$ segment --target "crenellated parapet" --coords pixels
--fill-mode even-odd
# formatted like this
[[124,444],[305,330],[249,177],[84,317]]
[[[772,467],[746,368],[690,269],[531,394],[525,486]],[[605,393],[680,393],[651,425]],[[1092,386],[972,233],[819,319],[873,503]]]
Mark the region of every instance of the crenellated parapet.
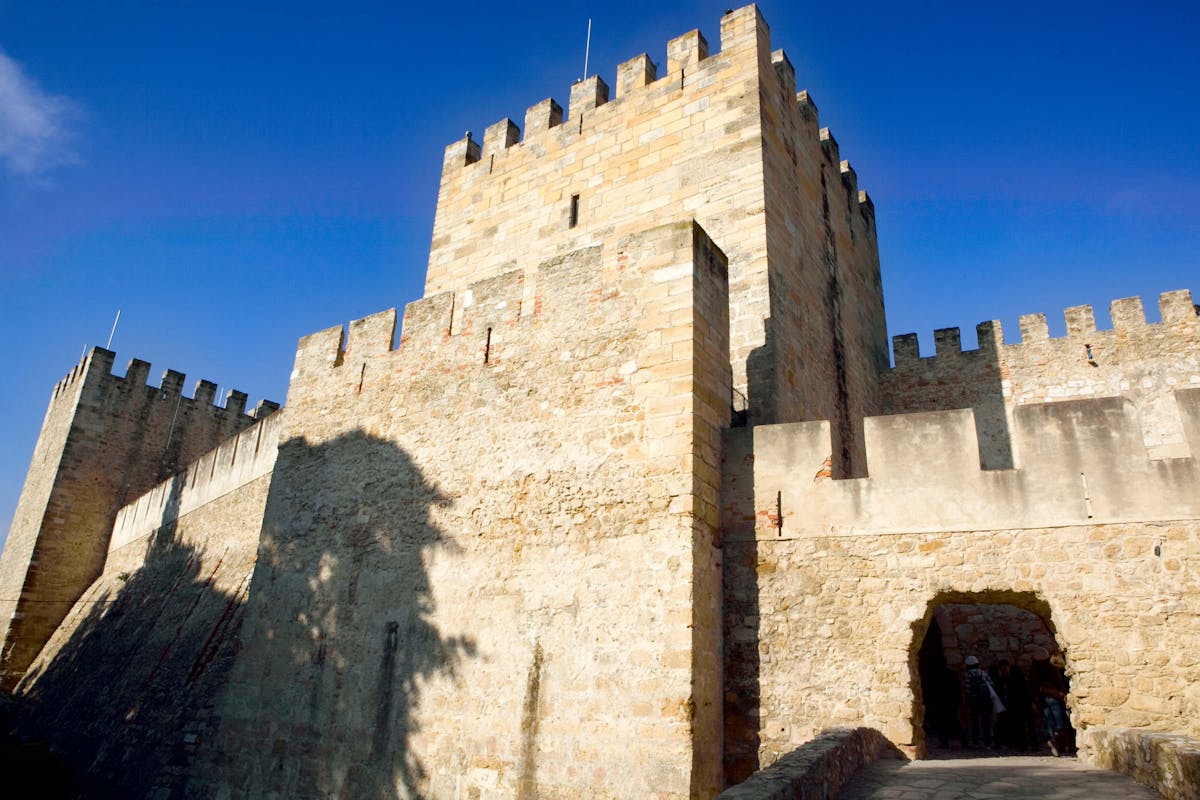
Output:
[[[446,147],[444,161],[445,170],[464,168],[483,161],[489,174],[496,172],[495,156],[515,146],[537,147],[543,137],[569,120],[575,124],[575,134],[582,134],[584,130],[584,115],[610,104],[610,86],[600,75],[590,75],[570,85],[567,111],[553,98],[547,98],[529,107],[524,114],[525,136],[513,120],[506,118],[486,127],[482,145],[474,140],[470,130],[460,139]],[[667,42],[667,70],[660,78],[658,65],[644,52],[618,65],[612,100],[627,100],[637,92],[647,90],[662,81],[673,80],[678,88],[682,88],[687,70],[696,68],[709,57],[707,41],[699,30],[693,30]],[[748,6],[726,17],[754,13],[754,6]]]
[[[797,93],[794,68],[782,50],[771,51],[769,29],[755,5],[725,13],[720,22],[720,50],[711,53],[706,37],[697,29],[670,40],[661,65],[644,52],[618,65],[613,86],[596,74],[573,83],[565,109],[552,97],[530,106],[524,114],[524,132],[513,119],[506,118],[487,126],[481,142],[470,132],[446,148],[426,293],[442,290],[466,277],[460,270],[445,273],[468,245],[474,249],[469,269],[479,276],[490,270],[487,249],[526,229],[517,219],[531,214],[537,218],[529,227],[541,237],[560,226],[547,223],[560,217],[558,203],[569,204],[576,188],[585,207],[580,219],[590,224],[599,217],[619,226],[621,218],[633,211],[644,226],[647,196],[638,172],[664,174],[663,186],[669,193],[672,181],[668,176],[683,160],[712,161],[712,144],[724,139],[729,146],[741,144],[763,124],[758,108],[746,106],[746,84],[759,84],[768,73],[789,97],[787,113],[813,125],[812,138],[816,143],[816,107],[806,91]],[[837,145],[826,128],[820,135],[820,146],[847,187],[847,196],[873,224],[868,198],[858,192],[856,175],[838,156]],[[641,197],[635,206],[624,199],[627,192]],[[544,180],[553,174],[562,180]],[[675,151],[688,153],[682,160]]]
[[947,531],[986,531],[1161,520],[1200,519],[1200,389],[1183,389],[1171,395],[1190,437],[1188,457],[1152,460],[1143,442],[1142,423],[1131,401],[1116,397],[1034,404],[1016,408],[1013,434],[1025,459],[1020,469],[982,470],[974,414],[968,409],[874,417],[865,419],[867,477],[841,480],[830,478],[826,464],[832,448],[828,422],[797,423],[731,431],[727,439],[725,504],[726,528],[733,537],[775,539],[822,535],[867,535]]
[[[633,394],[654,380],[683,399],[661,404],[664,416],[690,404],[704,403],[712,420],[728,414],[728,345],[723,330],[728,308],[727,269],[724,256],[695,222],[688,220],[620,236],[478,280],[457,291],[434,294],[406,305],[397,343],[397,311],[393,309],[304,337],[299,344],[288,395],[289,430],[331,413],[327,409],[375,406],[387,399],[387,414],[372,413],[376,425],[400,429],[423,424],[424,414],[438,411],[443,401],[457,408],[497,400],[531,407],[524,414],[558,416],[580,396]],[[711,350],[715,366],[705,366],[703,384],[686,382],[696,352]],[[674,441],[668,417],[656,447]],[[366,414],[350,416],[371,431]]]
[[50,397],[53,401],[70,392],[86,376],[86,381],[111,385],[124,397],[140,400],[144,397],[156,397],[160,400],[175,400],[200,413],[210,413],[216,416],[249,416],[256,419],[266,416],[279,408],[279,404],[263,399],[247,414],[246,407],[248,397],[246,393],[235,389],[227,390],[221,404],[215,404],[218,385],[206,379],[196,381],[191,398],[183,394],[186,374],[170,369],[165,370],[157,385],[149,381],[151,363],[135,358],[130,360],[123,377],[114,372],[115,353],[103,348],[95,347],[56,384]]
[[271,414],[279,406],[264,400],[247,415],[245,392],[227,391],[223,406],[214,405],[217,385],[205,380],[198,381],[190,398],[183,394],[185,374],[167,369],[158,385],[147,383],[151,364],[134,358],[122,377],[113,373],[114,352],[96,347],[55,385],[0,564],[0,687],[13,686],[78,597],[102,570],[118,509],[188,463]]
[[[641,98],[638,93],[662,95],[670,80],[682,92],[687,86],[686,71],[707,69],[709,59],[739,55],[737,48],[744,45],[748,34],[736,24],[751,15],[761,22],[753,5],[726,14],[722,21],[722,51],[710,56],[707,41],[699,30],[693,30],[667,42],[667,71],[660,77],[658,65],[644,52],[618,65],[616,72],[616,90],[611,99],[609,85],[597,74],[572,83],[569,93],[568,115],[554,98],[547,98],[529,107],[524,114],[524,131],[509,117],[487,126],[481,143],[476,141],[471,131],[445,148],[444,169],[449,171],[472,167],[497,177],[510,168],[525,168],[524,163],[508,164],[502,160],[510,149],[532,150],[534,156],[544,156],[551,150],[561,149],[563,142],[547,140],[561,128],[580,137],[585,133],[585,115],[603,108],[605,114],[644,114],[645,108],[633,102]],[[848,161],[840,159],[838,145],[829,128],[818,128],[818,108],[807,90],[797,92],[794,68],[783,49],[770,51],[771,64],[786,93],[795,98],[792,111],[817,131],[821,149],[830,163],[838,166],[848,196],[873,223],[873,210],[866,192],[858,189],[856,174]],[[764,22],[760,32],[765,46],[770,45]],[[599,124],[607,119],[594,120],[588,115],[586,125]],[[712,85],[710,80],[696,84],[702,89]],[[564,124],[568,119],[575,127]]]
[[1159,298],[1160,322],[1148,323],[1139,297],[1116,300],[1110,306],[1112,329],[1098,330],[1091,305],[1065,309],[1066,336],[1051,338],[1045,314],[1031,314],[1020,317],[1020,341],[1006,345],[999,321],[983,322],[977,327],[979,347],[963,351],[958,328],[936,330],[934,355],[922,357],[914,334],[893,337],[894,367],[881,375],[885,411],[899,412],[970,408],[976,412],[985,464],[1000,468],[1021,463],[1022,457],[1010,434],[1014,409],[1027,404],[1097,397],[1124,397],[1133,403],[1142,422],[1144,443],[1155,458],[1172,458],[1187,453],[1183,425],[1171,393],[1185,387],[1200,387],[1200,319],[1188,289],[1163,293]]
[[[472,366],[502,364],[509,346],[519,341],[515,330],[523,319],[522,305],[525,300],[525,271],[515,270],[475,282],[458,292],[443,292],[408,303],[404,309],[400,338],[396,343],[397,311],[395,307],[349,323],[348,327],[333,326],[300,339],[288,399],[289,405],[298,401],[294,393],[315,384],[323,385],[334,374],[353,384],[357,380],[356,392],[366,381],[368,368],[374,381],[381,356],[395,362],[384,368],[390,371],[411,368],[431,373],[451,374]],[[538,313],[537,298],[532,298],[527,315]],[[555,291],[553,282],[541,281],[543,291]]]
[[[618,65],[614,78],[590,75],[572,86],[566,104],[549,97],[526,109],[523,133],[513,116],[487,126],[481,140],[469,134],[446,148],[425,287],[426,299],[452,292],[458,297],[478,281],[512,272],[516,263],[544,260],[675,219],[681,213],[693,216],[729,257],[731,305],[731,353],[737,390],[746,398],[752,423],[791,418],[800,412],[832,415],[839,402],[872,413],[879,411],[874,387],[886,350],[873,205],[807,91],[798,90],[795,69],[784,50],[772,47],[769,26],[756,6],[746,6],[721,16],[718,41],[695,29],[670,40],[659,61],[644,52]],[[523,314],[530,313],[529,299],[542,294],[533,271],[525,270]],[[854,439],[853,425],[840,424],[838,435]],[[849,443],[847,461],[858,445]]]
[[277,456],[283,416],[272,414],[237,434],[118,511],[108,549],[110,554],[144,539],[182,516],[271,472]]
[[1050,337],[1046,313],[1023,314],[1019,319],[1019,341],[1005,344],[1000,321],[984,321],[977,326],[978,349],[964,351],[961,346],[960,328],[955,327],[935,330],[935,355],[923,357],[919,352],[917,334],[911,333],[894,336],[892,340],[895,368],[900,369],[917,364],[932,366],[930,359],[944,358],[953,359],[959,356],[996,356],[1002,346],[1009,353],[1012,348],[1046,342],[1054,342],[1085,349],[1097,342],[1112,340],[1123,342],[1142,337],[1157,339],[1164,336],[1174,336],[1191,339],[1200,324],[1200,315],[1188,289],[1163,292],[1158,299],[1161,322],[1148,323],[1141,297],[1133,297],[1113,300],[1109,307],[1112,328],[1104,331],[1097,328],[1094,310],[1090,304],[1067,308],[1062,312],[1066,327],[1066,337]]

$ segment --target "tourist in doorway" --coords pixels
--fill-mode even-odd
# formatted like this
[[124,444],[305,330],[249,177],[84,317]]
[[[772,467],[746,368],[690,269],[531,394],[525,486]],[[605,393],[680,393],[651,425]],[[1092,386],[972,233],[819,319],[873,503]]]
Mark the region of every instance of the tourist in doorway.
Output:
[[994,702],[995,691],[988,676],[983,670],[977,657],[972,654],[965,659],[967,670],[964,683],[966,700],[968,708],[970,732],[970,746],[991,749],[992,745]]
[[1039,701],[1040,707],[1047,730],[1048,738],[1047,744],[1052,754],[1056,756],[1069,752],[1069,737],[1065,703],[1068,691],[1064,669],[1065,663],[1061,655],[1055,654],[1053,661],[1046,648],[1038,647],[1032,652],[1031,680]]

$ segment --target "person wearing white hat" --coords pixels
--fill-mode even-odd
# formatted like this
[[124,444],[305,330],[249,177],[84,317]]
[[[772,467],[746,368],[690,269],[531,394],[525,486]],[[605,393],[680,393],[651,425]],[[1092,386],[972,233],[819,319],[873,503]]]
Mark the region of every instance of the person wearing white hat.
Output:
[[988,676],[980,667],[979,659],[973,655],[968,655],[964,662],[967,669],[964,682],[965,694],[970,720],[970,746],[991,748],[994,706],[993,701],[994,690],[992,690]]

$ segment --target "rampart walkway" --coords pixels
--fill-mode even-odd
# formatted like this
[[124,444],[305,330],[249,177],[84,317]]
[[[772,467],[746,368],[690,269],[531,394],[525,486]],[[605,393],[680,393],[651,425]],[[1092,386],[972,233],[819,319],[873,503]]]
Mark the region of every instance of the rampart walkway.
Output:
[[909,762],[885,759],[864,768],[839,796],[839,800],[1111,800],[1162,800],[1161,795],[1123,775],[1102,769],[1086,767],[1074,759],[1031,756],[925,760]]

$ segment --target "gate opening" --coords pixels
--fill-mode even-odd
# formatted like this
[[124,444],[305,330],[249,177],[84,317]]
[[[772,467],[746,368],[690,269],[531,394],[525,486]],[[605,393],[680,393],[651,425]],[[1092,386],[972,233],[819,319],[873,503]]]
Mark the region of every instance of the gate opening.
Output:
[[929,758],[974,757],[1028,753],[1068,755],[1074,752],[1074,732],[1067,717],[1064,701],[1068,688],[1065,658],[1057,642],[1048,604],[1032,593],[1013,592],[983,596],[961,593],[936,597],[919,626],[915,624],[912,659],[916,750]]

